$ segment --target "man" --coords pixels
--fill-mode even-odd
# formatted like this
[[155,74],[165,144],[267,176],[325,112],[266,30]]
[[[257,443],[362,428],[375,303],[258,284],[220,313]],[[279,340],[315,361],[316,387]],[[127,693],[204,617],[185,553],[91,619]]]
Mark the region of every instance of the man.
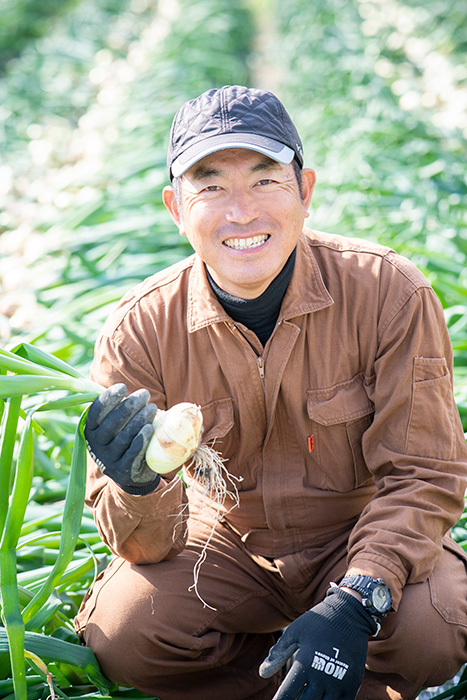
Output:
[[[167,158],[172,185],[164,190],[164,201],[177,227],[195,248],[194,256],[146,280],[123,299],[108,321],[97,344],[92,377],[109,388],[90,408],[85,432],[91,454],[87,498],[102,537],[117,556],[88,593],[75,624],[110,678],[165,700],[293,700],[309,698],[414,699],[422,685],[438,685],[454,675],[466,659],[467,621],[466,555],[447,536],[463,509],[467,469],[466,443],[452,393],[452,352],[441,306],[424,277],[412,264],[384,246],[303,229],[315,182],[315,172],[304,167],[301,140],[283,105],[269,92],[234,85],[210,91],[183,105],[174,119]],[[144,456],[156,407],[165,409],[184,400],[201,405],[204,422],[203,441],[217,448],[238,487],[238,505],[232,493],[221,507],[210,502],[189,466],[183,482],[174,474],[161,478],[147,467]]]

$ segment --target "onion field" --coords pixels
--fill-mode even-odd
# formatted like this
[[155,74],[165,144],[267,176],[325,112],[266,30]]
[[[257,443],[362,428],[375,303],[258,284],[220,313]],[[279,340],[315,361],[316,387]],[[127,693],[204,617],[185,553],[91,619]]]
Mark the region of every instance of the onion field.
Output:
[[[88,380],[94,342],[112,306],[137,282],[193,252],[185,238],[180,237],[162,203],[161,190],[168,182],[165,161],[171,119],[180,105],[208,88],[230,84],[244,84],[272,89],[283,101],[302,134],[306,166],[315,168],[318,180],[307,225],[320,230],[375,240],[410,258],[424,272],[443,304],[454,351],[455,399],[467,432],[467,294],[466,173],[467,111],[466,12],[453,0],[330,0],[324,3],[307,0],[101,0],[3,0],[0,12],[0,570],[1,601],[0,646],[0,699],[148,697],[133,689],[118,688],[104,677],[91,650],[81,646],[71,623],[86,591],[111,558],[84,506],[85,450],[82,428],[84,412],[101,388]],[[467,672],[443,688],[423,690],[419,699],[467,698]],[[467,507],[452,536],[467,549]]]

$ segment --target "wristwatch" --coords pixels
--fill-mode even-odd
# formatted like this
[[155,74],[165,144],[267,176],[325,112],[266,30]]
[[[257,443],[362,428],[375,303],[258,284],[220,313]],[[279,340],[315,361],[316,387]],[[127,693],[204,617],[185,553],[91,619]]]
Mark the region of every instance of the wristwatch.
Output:
[[356,591],[362,595],[362,604],[370,613],[377,622],[381,622],[386,616],[391,606],[392,601],[392,597],[390,589],[383,579],[359,574],[351,574],[344,577],[338,585],[339,588],[346,587]]

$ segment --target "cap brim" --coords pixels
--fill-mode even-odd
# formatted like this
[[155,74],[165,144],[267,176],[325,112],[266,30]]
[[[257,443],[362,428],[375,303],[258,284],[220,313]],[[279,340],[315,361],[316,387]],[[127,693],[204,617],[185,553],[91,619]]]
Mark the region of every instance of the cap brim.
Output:
[[295,155],[293,149],[275,140],[254,134],[244,133],[233,133],[215,136],[196,143],[185,151],[172,163],[171,170],[173,177],[178,177],[188,170],[190,167],[203,158],[217,151],[234,148],[242,148],[259,152],[282,164],[287,164],[291,163]]

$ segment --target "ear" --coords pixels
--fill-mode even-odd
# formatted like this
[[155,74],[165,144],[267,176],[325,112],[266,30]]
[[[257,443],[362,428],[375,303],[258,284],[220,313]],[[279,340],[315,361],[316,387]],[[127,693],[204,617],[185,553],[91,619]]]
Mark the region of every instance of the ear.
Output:
[[311,201],[316,181],[316,175],[315,171],[309,168],[304,168],[302,171],[302,185],[303,195],[304,201],[303,201],[305,212],[305,216],[308,217],[309,215],[308,209]]
[[185,235],[184,233],[182,219],[174,192],[172,186],[168,186],[163,189],[162,197],[165,205],[170,214],[172,219],[178,228],[181,235]]

